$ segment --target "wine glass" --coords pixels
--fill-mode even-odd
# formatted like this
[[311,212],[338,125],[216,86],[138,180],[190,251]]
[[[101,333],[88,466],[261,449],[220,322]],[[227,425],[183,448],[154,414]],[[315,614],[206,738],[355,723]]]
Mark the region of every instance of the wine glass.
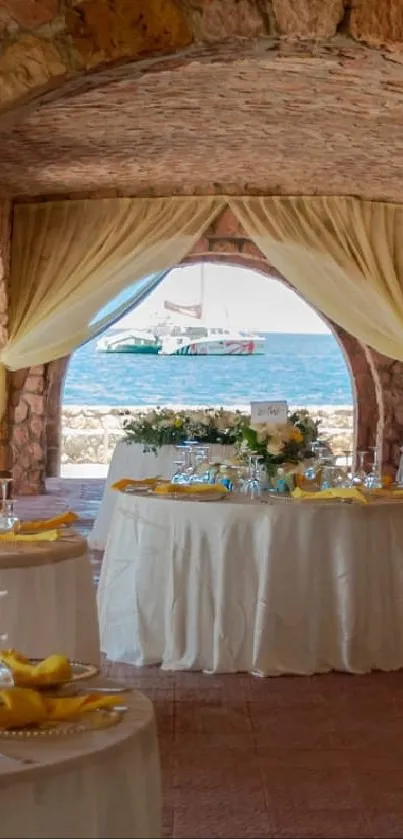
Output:
[[174,465],[175,469],[171,479],[171,483],[176,484],[180,484],[185,482],[184,464],[183,460],[175,460]]
[[194,471],[193,482],[204,483],[208,483],[210,475],[209,469],[210,461],[210,447],[206,445],[204,446],[200,445],[194,449]]
[[373,461],[372,465],[371,470],[367,475],[364,481],[364,485],[369,488],[373,489],[382,487],[381,469],[380,456],[379,451],[377,447],[370,447],[373,452]]
[[13,478],[2,477],[0,478],[1,496],[0,525],[0,532],[6,532],[14,530],[14,522],[12,518],[9,514],[9,509],[8,504],[10,504],[7,498],[8,492],[8,488]]
[[248,457],[249,458],[248,469],[248,475],[242,486],[242,491],[251,499],[259,498],[261,494],[261,485],[258,476],[259,463],[260,457],[257,452],[251,452]]
[[364,466],[365,456],[368,452],[365,450],[357,451],[358,467],[354,471],[352,477],[352,486],[360,486],[364,485],[367,477],[367,473]]
[[[0,659],[0,687],[2,688],[6,687],[6,688],[14,686],[14,680],[12,672],[10,668]],[[8,640],[8,633],[0,633],[0,638],[1,646],[3,649],[6,645]],[[8,590],[0,590],[0,598],[6,597],[8,594]]]

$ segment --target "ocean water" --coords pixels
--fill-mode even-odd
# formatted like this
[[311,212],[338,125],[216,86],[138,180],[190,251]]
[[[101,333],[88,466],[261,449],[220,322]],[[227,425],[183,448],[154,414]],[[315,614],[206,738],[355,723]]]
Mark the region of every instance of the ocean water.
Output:
[[353,403],[350,376],[340,347],[331,335],[308,335],[271,333],[266,335],[266,355],[247,357],[210,357],[140,356],[121,354],[107,354],[96,351],[96,340],[75,351],[67,370],[63,400],[64,404],[106,406],[183,404],[190,405],[246,404],[253,400],[268,400],[285,399],[291,404],[300,406],[317,405],[348,405]]

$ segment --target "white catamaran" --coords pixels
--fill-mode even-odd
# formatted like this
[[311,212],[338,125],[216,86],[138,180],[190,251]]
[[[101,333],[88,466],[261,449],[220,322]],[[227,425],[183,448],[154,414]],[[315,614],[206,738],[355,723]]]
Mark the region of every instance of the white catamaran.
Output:
[[98,350],[111,353],[155,354],[189,356],[263,355],[265,351],[265,338],[246,330],[231,329],[226,326],[211,326],[203,322],[206,295],[204,265],[200,265],[200,298],[198,303],[190,305],[177,304],[169,300],[164,300],[164,310],[181,316],[181,321],[168,316],[156,321],[155,325],[146,329],[125,330],[117,335],[101,339],[96,346]]

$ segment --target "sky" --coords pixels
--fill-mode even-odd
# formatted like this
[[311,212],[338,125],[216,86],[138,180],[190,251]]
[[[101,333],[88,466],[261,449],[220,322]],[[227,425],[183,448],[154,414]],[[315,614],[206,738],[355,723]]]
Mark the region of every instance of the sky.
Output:
[[[199,264],[186,266],[172,270],[159,286],[137,309],[122,319],[116,326],[120,328],[143,327],[152,326],[154,320],[171,314],[164,309],[164,300],[180,305],[200,304],[202,283],[204,287],[202,320],[210,326],[227,326],[237,329],[250,329],[267,332],[277,332],[315,334],[329,334],[330,330],[316,313],[294,292],[283,285],[279,280],[249,269],[205,263],[203,267]],[[172,316],[179,321],[181,316]]]

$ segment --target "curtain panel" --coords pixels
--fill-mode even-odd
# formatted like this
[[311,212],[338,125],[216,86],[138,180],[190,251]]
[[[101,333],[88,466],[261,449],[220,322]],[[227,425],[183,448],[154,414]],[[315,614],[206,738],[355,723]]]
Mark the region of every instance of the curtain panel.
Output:
[[219,213],[228,205],[268,260],[309,303],[360,340],[387,356],[403,361],[403,206],[343,197],[223,197],[197,196],[168,198],[79,200],[18,205],[14,211],[9,312],[9,341],[0,353],[0,414],[5,408],[4,371],[46,363],[73,351],[119,315],[118,307],[101,324],[96,314],[121,292],[152,274],[159,275],[180,263]]
[[403,206],[367,201],[346,197],[242,197],[228,199],[228,203],[247,233],[274,267],[298,290],[305,300],[358,339],[386,356],[403,360]]

